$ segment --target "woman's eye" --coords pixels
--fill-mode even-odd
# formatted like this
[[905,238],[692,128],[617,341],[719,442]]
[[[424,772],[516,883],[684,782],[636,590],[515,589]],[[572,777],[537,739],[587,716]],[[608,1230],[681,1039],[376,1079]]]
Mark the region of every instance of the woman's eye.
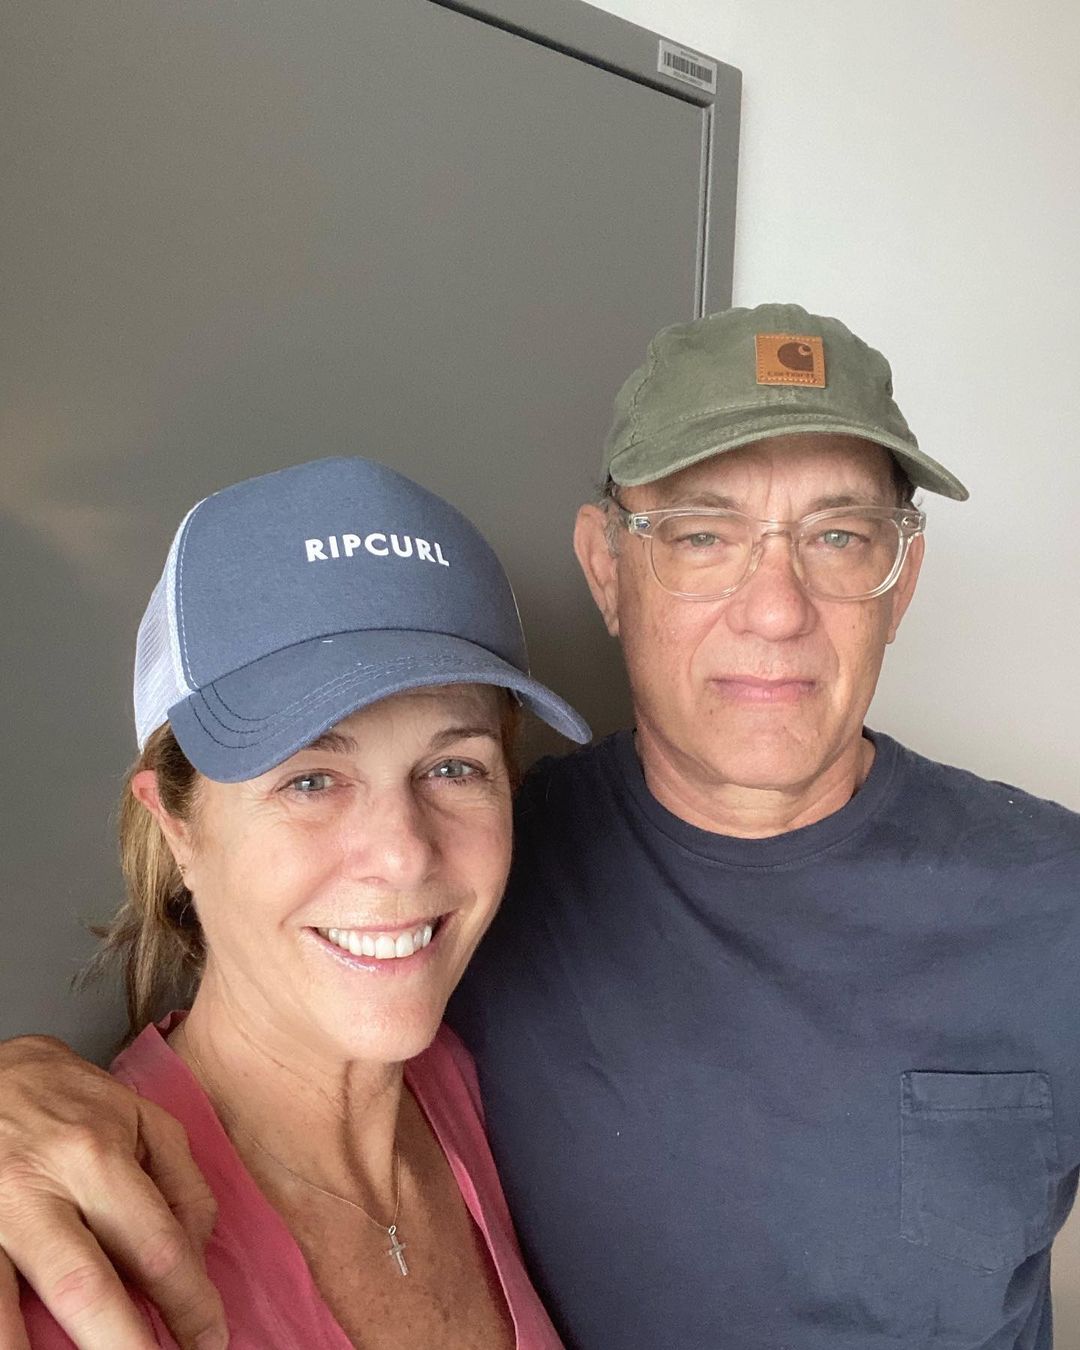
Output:
[[462,782],[480,776],[483,772],[475,765],[460,759],[448,759],[442,761],[429,771],[428,777],[439,781]]
[[315,795],[324,791],[331,787],[333,782],[331,775],[323,772],[313,772],[302,774],[289,782],[288,787],[301,795]]

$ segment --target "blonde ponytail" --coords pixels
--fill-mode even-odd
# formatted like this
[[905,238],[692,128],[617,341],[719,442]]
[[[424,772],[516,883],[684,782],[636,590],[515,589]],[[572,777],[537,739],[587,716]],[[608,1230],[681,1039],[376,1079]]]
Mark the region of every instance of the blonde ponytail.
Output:
[[107,926],[98,931],[104,942],[90,973],[117,962],[121,966],[126,998],[129,1039],[163,1011],[167,1000],[190,1001],[205,963],[204,939],[188,889],[157,821],[130,791],[134,775],[148,768],[155,773],[161,803],[171,816],[190,823],[194,813],[198,776],[167,724],[155,731],[126,777],[118,813],[119,850],[127,897]]

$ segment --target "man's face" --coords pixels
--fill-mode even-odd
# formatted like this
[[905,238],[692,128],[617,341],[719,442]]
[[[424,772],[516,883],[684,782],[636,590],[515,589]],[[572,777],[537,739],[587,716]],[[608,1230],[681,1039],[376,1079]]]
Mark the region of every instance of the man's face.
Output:
[[[866,601],[821,601],[808,595],[795,577],[786,536],[766,538],[757,570],[733,595],[717,600],[686,600],[664,591],[651,573],[647,541],[620,530],[615,558],[596,546],[596,530],[602,527],[598,508],[583,508],[578,535],[578,551],[610,630],[622,640],[640,734],[684,780],[705,788],[725,785],[803,793],[844,756],[857,753],[864,716],[875,689],[886,643],[891,641],[912,593],[922,554],[922,539],[915,540],[898,584],[882,596]],[[711,458],[650,485],[619,490],[622,505],[634,511],[672,507],[730,507],[759,519],[790,521],[845,500],[862,505],[897,506],[889,456],[879,447],[853,438],[814,433],[772,438]]]

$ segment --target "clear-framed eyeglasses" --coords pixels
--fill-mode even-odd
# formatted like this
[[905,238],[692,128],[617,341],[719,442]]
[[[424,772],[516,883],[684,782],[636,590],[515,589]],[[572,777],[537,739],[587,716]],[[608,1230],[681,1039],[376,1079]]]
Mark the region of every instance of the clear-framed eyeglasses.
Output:
[[911,507],[847,506],[820,510],[795,521],[759,520],[734,510],[681,508],[631,512],[611,498],[627,531],[641,538],[648,551],[652,574],[663,589],[676,596],[692,600],[714,600],[730,596],[751,577],[759,564],[765,540],[773,535],[787,537],[794,573],[805,590],[815,598],[836,601],[868,600],[887,592],[897,581],[913,539],[925,529],[925,514]]

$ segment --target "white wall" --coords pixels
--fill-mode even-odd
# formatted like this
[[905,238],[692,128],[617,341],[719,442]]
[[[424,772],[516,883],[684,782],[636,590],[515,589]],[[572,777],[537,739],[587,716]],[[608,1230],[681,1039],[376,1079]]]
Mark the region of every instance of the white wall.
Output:
[[[841,318],[890,357],[898,400],[924,447],[967,482],[973,497],[961,506],[928,495],[928,556],[919,595],[889,659],[871,721],[923,751],[1080,808],[1080,10],[1075,0],[908,0],[890,5],[864,0],[764,3],[760,0],[606,0],[599,6],[738,67],[745,75],[734,302],[794,301]],[[1061,1350],[1080,1350],[1080,1218],[1075,1218],[1057,1252],[1057,1344]]]

